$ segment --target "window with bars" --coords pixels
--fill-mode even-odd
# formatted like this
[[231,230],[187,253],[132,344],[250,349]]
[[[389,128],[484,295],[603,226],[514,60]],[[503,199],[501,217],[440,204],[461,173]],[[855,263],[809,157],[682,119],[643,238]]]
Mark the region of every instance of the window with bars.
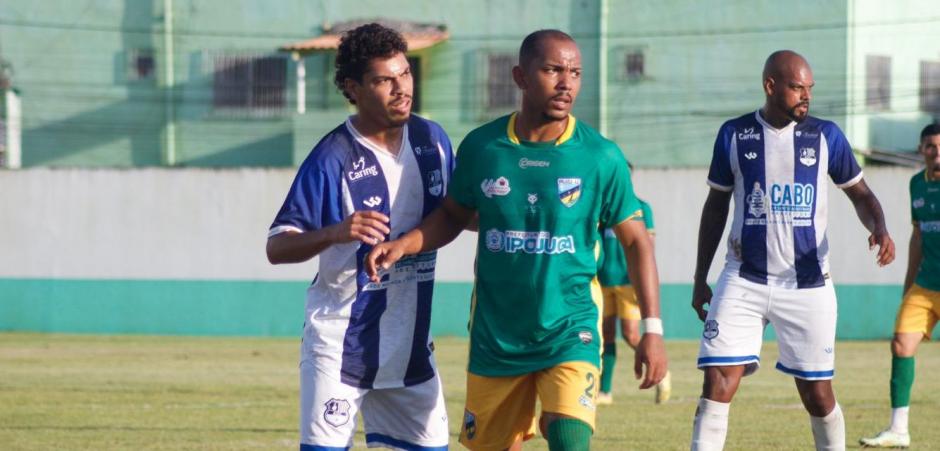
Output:
[[515,108],[518,104],[520,92],[512,77],[512,69],[516,62],[516,56],[508,53],[487,54],[486,102],[486,108],[490,110],[511,109]]
[[888,110],[890,107],[891,95],[890,89],[891,85],[891,57],[885,56],[868,55],[866,58],[866,106],[872,110]]
[[222,54],[213,56],[213,107],[218,110],[236,110],[274,113],[283,111],[286,105],[287,71],[287,58],[282,56],[262,55],[245,55]]
[[930,61],[921,61],[920,91],[920,106],[921,110],[935,114],[940,114],[940,62]]
[[645,60],[644,53],[639,50],[629,50],[624,57],[623,78],[628,79],[634,79],[643,77],[645,74]]
[[127,56],[127,80],[150,80],[154,79],[155,71],[155,58],[153,49],[145,48],[140,49],[134,49],[129,52]]

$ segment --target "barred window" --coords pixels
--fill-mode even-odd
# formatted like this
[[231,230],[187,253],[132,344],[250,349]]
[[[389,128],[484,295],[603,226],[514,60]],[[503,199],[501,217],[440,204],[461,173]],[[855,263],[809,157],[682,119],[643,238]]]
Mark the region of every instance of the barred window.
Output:
[[891,84],[891,57],[885,56],[868,55],[866,58],[866,105],[869,109],[876,110],[886,110],[890,108],[891,94],[890,90]]
[[921,110],[936,114],[940,114],[940,62],[926,61],[921,61],[920,92],[920,104]]
[[283,110],[286,105],[287,67],[287,58],[282,56],[268,56],[223,54],[213,57],[214,70],[213,75],[213,106],[217,109],[238,110],[236,109],[264,112],[277,112]]
[[509,54],[489,54],[487,58],[486,103],[487,109],[511,109],[517,107],[519,96],[519,90],[512,78],[512,69],[515,64],[515,55]]
[[154,78],[155,64],[155,58],[153,49],[145,48],[131,50],[127,55],[127,80],[151,80]]
[[635,51],[630,51],[625,55],[624,74],[624,78],[630,79],[643,77],[645,74],[645,58],[642,51],[634,50]]

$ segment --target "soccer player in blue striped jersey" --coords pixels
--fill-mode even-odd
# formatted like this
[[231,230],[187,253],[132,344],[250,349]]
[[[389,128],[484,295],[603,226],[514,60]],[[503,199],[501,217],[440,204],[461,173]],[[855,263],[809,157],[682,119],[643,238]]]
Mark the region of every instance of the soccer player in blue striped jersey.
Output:
[[301,166],[287,196],[270,229],[266,252],[271,263],[298,263],[319,255],[319,273],[307,291],[306,311],[300,361],[300,451],[349,449],[355,432],[357,414],[361,411],[368,446],[415,450],[446,450],[449,438],[447,418],[440,379],[434,364],[429,330],[436,252],[425,252],[403,259],[379,281],[371,282],[363,271],[363,260],[373,246],[412,229],[442,202],[454,162],[450,141],[439,125],[411,114],[413,82],[406,54],[407,44],[396,31],[371,23],[344,34],[336,56],[336,85],[356,108],[356,113],[321,139]]
[[[894,260],[894,244],[887,231],[881,206],[867,185],[846,138],[834,123],[808,115],[814,82],[812,70],[803,57],[791,51],[777,51],[769,56],[763,70],[765,105],[760,109],[724,123],[718,133],[708,178],[710,189],[701,217],[692,305],[705,324],[697,364],[704,372],[703,392],[695,415],[691,448],[695,450],[716,450],[724,448],[730,403],[742,378],[758,369],[763,328],[772,322],[780,345],[776,369],[793,377],[810,421],[817,450],[841,450],[845,448],[844,419],[832,389],[836,319],[836,298],[828,267],[827,217],[828,177],[847,194],[869,234],[869,247],[878,246],[877,263],[884,266]],[[735,203],[733,222],[728,239],[727,261],[714,294],[705,280],[726,223],[732,197]]]

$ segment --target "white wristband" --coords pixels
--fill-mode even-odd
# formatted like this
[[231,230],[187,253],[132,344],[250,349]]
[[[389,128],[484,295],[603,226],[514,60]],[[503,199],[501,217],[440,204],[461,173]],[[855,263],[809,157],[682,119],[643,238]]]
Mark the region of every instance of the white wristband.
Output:
[[663,325],[661,318],[650,317],[641,319],[641,324],[642,328],[646,334],[654,334],[663,335],[664,332]]

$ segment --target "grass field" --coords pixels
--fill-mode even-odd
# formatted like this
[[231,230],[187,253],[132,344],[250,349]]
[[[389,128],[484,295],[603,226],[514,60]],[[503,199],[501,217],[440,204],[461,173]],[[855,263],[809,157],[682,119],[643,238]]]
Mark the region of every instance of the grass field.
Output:
[[[15,334],[0,334],[0,449],[191,449],[297,449],[297,366],[298,340],[270,339]],[[615,383],[615,405],[600,407],[593,450],[687,450],[701,375],[694,367],[696,342],[667,342],[674,382],[674,400],[663,406],[652,405],[652,392],[638,390],[629,372],[632,355],[621,345]],[[732,408],[727,450],[812,450],[808,421],[791,380],[773,369],[777,347],[767,342],[762,358],[765,368],[745,381]],[[838,344],[836,391],[846,415],[849,446],[854,449],[858,436],[878,431],[888,419],[888,382],[890,361],[886,342],[843,342]],[[918,378],[914,389],[911,424],[915,449],[940,449],[940,428],[933,429],[934,418],[940,418],[940,361],[934,346],[923,345],[917,361]],[[436,340],[437,356],[445,386],[454,450],[463,406],[466,340],[449,338]],[[545,441],[538,437],[527,444],[527,449],[547,449]],[[363,436],[358,435],[354,447],[364,448]]]

